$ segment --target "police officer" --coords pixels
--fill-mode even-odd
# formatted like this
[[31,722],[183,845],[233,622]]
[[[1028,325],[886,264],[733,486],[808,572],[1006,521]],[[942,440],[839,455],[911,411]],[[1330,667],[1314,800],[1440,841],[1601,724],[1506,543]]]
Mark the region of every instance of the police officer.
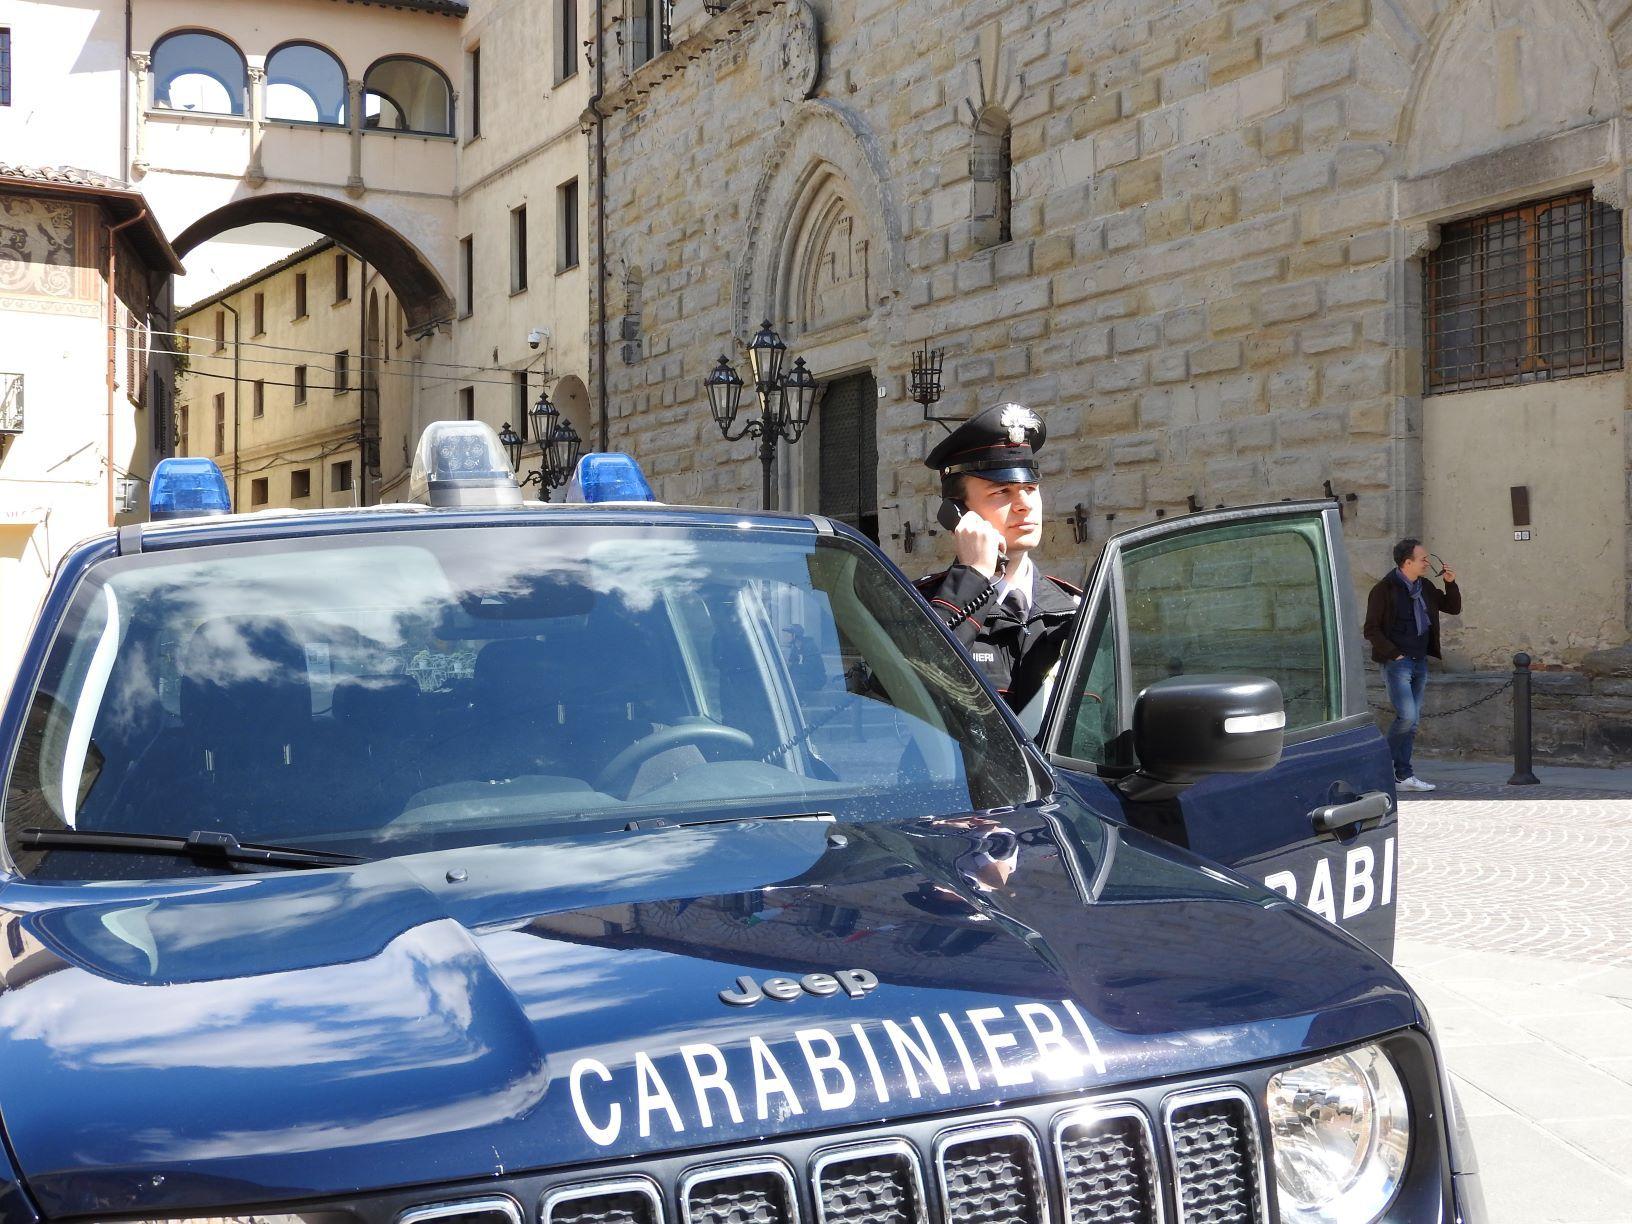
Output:
[[1082,591],[1063,580],[1039,573],[1030,554],[1041,541],[1042,511],[1035,454],[1046,440],[1046,427],[1034,412],[1019,404],[1005,403],[981,412],[943,439],[926,458],[926,465],[940,472],[944,499],[942,521],[955,535],[956,561],[950,568],[918,580],[917,588],[944,617],[991,682],[1014,710],[1021,710],[1039,690],[1060,656]]

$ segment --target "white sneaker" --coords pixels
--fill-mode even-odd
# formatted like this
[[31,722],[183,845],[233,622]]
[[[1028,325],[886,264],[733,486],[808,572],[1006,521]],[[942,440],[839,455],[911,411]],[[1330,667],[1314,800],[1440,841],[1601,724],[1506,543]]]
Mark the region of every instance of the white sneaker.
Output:
[[1436,786],[1413,775],[1404,779],[1397,780],[1396,785],[1397,791],[1429,792],[1435,790]]

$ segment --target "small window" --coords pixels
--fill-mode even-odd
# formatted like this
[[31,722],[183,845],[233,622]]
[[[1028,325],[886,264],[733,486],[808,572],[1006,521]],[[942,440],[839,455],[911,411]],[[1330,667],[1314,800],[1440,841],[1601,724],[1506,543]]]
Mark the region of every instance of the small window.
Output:
[[672,0],[631,0],[633,18],[632,27],[632,44],[633,66],[637,68],[668,49],[671,44],[670,28]]
[[353,485],[353,468],[352,461],[348,460],[332,464],[330,468],[330,491],[335,492],[346,492],[351,490]]
[[475,397],[474,388],[469,385],[458,390],[458,419],[470,421],[475,419]]
[[971,219],[976,243],[983,248],[1009,242],[1012,236],[1012,127],[1006,114],[997,106],[985,108],[976,124],[972,139],[969,165],[971,184]]
[[293,388],[294,394],[293,398],[296,405],[306,404],[308,384],[308,367],[304,365],[296,365],[293,371]]
[[1587,375],[1623,368],[1621,212],[1581,192],[1442,226],[1439,245],[1425,261],[1425,383],[1432,393]]
[[214,454],[219,455],[224,454],[226,450],[226,418],[225,393],[218,393],[213,396],[214,422]]
[[578,39],[577,0],[556,0],[557,13],[556,28],[557,37],[556,82],[558,84],[576,75],[578,68]]
[[349,389],[349,352],[345,350],[335,352],[333,373],[334,379],[333,391],[338,395],[347,393]]
[[335,281],[335,296],[334,300],[336,304],[348,301],[350,297],[349,276],[350,263],[347,254],[343,252],[338,252],[335,257],[334,277]]
[[573,179],[557,188],[558,272],[576,268],[579,263],[578,193],[578,179]]
[[189,453],[190,427],[190,414],[188,405],[179,405],[177,412],[177,455],[186,457]]
[[261,419],[265,414],[265,380],[255,380],[252,385],[252,417]]
[[9,28],[0,28],[0,106],[12,106],[11,39],[11,32]]
[[295,273],[294,284],[294,318],[298,320],[307,317],[307,274],[303,272]]
[[510,292],[514,294],[526,290],[528,282],[527,251],[527,211],[524,205],[512,210],[510,214]]
[[253,296],[253,307],[252,311],[253,325],[253,334],[257,337],[264,335],[265,331],[265,292],[256,292]]
[[269,501],[269,478],[254,478],[251,483],[251,506],[266,506]]
[[473,283],[474,271],[473,238],[469,235],[459,241],[460,297],[460,317],[469,317],[473,312]]
[[217,310],[214,317],[215,339],[215,351],[220,352],[226,350],[225,327],[225,312]]
[[470,48],[467,54],[467,94],[469,101],[469,139],[475,139],[481,135],[481,51],[479,45]]
[[299,500],[309,497],[311,492],[311,476],[310,469],[297,469],[291,472],[291,498]]

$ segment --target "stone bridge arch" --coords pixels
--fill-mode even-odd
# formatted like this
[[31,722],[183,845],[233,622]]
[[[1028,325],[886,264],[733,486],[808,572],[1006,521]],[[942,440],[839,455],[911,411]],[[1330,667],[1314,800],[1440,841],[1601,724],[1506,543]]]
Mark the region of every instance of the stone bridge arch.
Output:
[[419,248],[395,228],[373,214],[343,200],[323,195],[304,193],[270,193],[243,197],[217,208],[192,222],[172,242],[177,253],[183,256],[205,242],[237,227],[266,222],[281,222],[314,230],[346,246],[380,272],[401,304],[410,332],[420,336],[453,319],[455,302],[440,274]]

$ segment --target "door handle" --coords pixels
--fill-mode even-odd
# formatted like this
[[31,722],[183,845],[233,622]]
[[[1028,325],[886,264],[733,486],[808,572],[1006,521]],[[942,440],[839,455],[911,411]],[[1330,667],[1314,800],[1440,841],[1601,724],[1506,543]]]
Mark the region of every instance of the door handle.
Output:
[[1361,827],[1379,822],[1393,811],[1393,799],[1385,791],[1373,791],[1348,801],[1319,807],[1308,813],[1316,833],[1329,833],[1352,826]]

